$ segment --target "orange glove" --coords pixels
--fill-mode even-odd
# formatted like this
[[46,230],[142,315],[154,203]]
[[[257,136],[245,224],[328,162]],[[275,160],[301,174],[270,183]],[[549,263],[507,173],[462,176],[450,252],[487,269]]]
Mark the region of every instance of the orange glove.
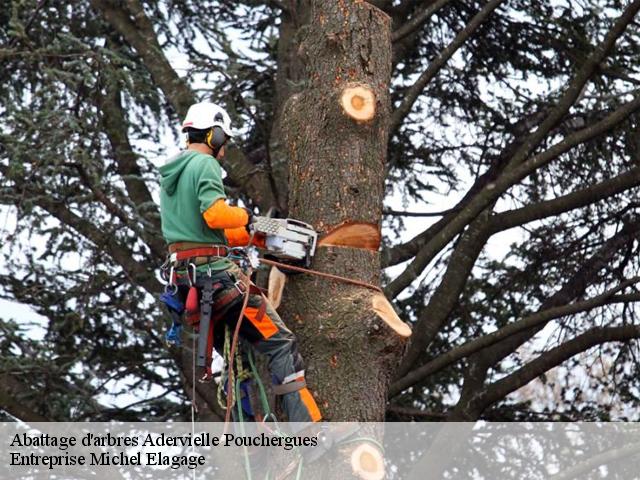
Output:
[[[235,228],[228,228],[224,230],[225,236],[230,247],[247,246],[249,242],[250,235],[245,227],[237,227]],[[255,234],[251,244],[260,248],[266,248],[265,243],[265,238],[264,234]]]
[[249,221],[249,214],[246,209],[239,207],[234,207],[227,204],[223,199],[219,199],[203,213],[203,217],[210,229],[226,229],[246,226]]

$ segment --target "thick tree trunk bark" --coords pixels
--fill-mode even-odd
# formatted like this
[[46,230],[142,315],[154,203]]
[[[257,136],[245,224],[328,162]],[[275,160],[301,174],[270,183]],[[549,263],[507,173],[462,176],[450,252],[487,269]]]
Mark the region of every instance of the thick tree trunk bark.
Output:
[[[363,222],[380,228],[390,107],[389,90],[391,67],[390,19],[384,13],[368,3],[355,0],[316,1],[298,2],[298,10],[306,7],[308,22],[299,28],[296,35],[296,61],[304,67],[303,80],[283,105],[278,127],[289,161],[289,216],[311,223],[318,231],[325,233],[346,222]],[[307,367],[307,378],[325,418],[334,421],[383,421],[389,381],[402,349],[403,341],[376,315],[371,306],[372,291],[305,275],[291,275],[288,281],[282,306],[283,318],[297,334]],[[319,247],[312,268],[376,284],[380,283],[380,260],[378,251],[365,248]]]

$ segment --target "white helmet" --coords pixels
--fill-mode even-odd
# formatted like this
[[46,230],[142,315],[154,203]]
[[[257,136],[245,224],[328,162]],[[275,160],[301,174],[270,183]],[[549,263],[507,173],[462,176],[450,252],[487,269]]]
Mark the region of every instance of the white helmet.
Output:
[[186,116],[182,125],[182,131],[185,132],[187,128],[192,128],[200,130],[205,130],[217,126],[221,127],[225,134],[229,137],[233,137],[237,134],[231,127],[231,119],[226,110],[216,104],[209,102],[200,102],[190,106]]

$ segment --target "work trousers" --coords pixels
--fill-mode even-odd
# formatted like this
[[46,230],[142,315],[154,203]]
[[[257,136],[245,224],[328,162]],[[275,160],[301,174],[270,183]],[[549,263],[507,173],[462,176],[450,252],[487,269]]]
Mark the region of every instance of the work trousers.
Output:
[[[267,357],[269,370],[276,393],[281,397],[283,408],[290,422],[315,422],[321,420],[321,414],[315,401],[305,382],[303,359],[298,351],[295,336],[286,326],[276,311],[262,295],[251,294],[244,314],[239,333],[241,341],[249,344],[258,352]],[[213,324],[213,345],[217,352],[222,355],[224,346],[225,329],[229,328],[231,332],[235,331],[242,305],[243,296],[239,296],[237,300],[224,311],[224,315]],[[231,284],[242,280],[239,267],[234,265],[225,272],[230,276]],[[215,294],[214,301],[213,319],[219,314],[215,310],[215,299],[225,295],[229,290],[228,288]],[[180,281],[179,294],[186,299],[187,289]],[[260,319],[259,311],[262,302],[266,302],[266,310]],[[196,286],[202,299],[202,283],[197,277]],[[245,357],[243,361],[244,365],[248,364]],[[208,357],[212,352],[207,352]],[[216,275],[221,274],[217,270]]]

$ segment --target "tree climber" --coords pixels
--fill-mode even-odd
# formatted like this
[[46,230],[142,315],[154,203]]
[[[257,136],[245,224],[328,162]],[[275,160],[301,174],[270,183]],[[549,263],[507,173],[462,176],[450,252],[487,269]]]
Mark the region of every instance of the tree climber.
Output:
[[[277,312],[248,280],[241,269],[229,256],[232,247],[247,246],[251,239],[249,229],[253,215],[248,209],[227,205],[219,161],[223,160],[226,141],[234,135],[228,113],[216,104],[204,102],[190,106],[181,130],[187,135],[187,149],[171,158],[161,168],[161,190],[160,199],[162,232],[169,249],[170,261],[169,288],[163,298],[177,325],[186,314],[188,322],[199,326],[198,353],[198,365],[205,368],[204,380],[210,380],[213,347],[222,355],[225,333],[225,325],[233,331],[237,323],[246,289],[252,288],[241,326],[240,337],[251,343],[258,352],[267,355],[269,368],[274,384],[274,392],[281,397],[283,407],[290,422],[320,421],[321,414],[305,382],[303,361],[297,350],[295,337],[282,321]],[[263,246],[264,239],[257,236],[251,243],[257,246]]]

